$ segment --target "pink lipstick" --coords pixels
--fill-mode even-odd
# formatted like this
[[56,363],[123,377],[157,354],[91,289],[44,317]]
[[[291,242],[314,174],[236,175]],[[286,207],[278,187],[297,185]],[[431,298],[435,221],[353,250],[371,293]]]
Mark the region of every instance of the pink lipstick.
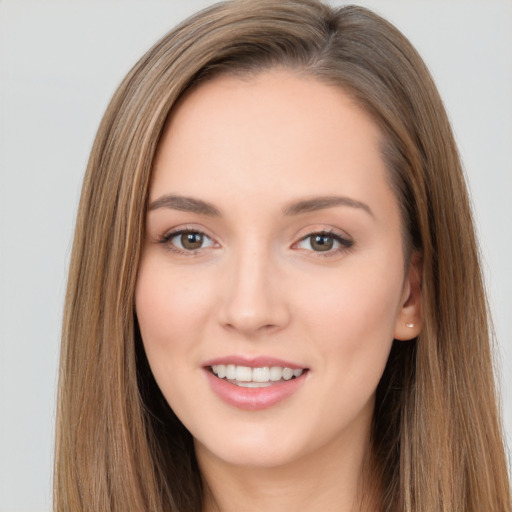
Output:
[[291,362],[269,357],[248,358],[237,356],[228,356],[207,361],[203,366],[207,378],[213,392],[226,403],[241,409],[254,411],[269,408],[288,398],[304,384],[309,369]]

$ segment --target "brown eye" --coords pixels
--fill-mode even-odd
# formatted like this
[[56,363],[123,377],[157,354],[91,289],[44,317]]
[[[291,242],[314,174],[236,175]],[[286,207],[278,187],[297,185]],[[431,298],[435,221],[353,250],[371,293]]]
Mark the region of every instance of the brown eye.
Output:
[[334,240],[332,236],[325,235],[321,234],[317,234],[310,237],[310,241],[311,247],[314,251],[327,251],[332,249],[334,245]]
[[180,241],[183,248],[189,250],[193,250],[197,249],[201,247],[203,242],[203,235],[199,233],[192,233],[182,233],[180,237]]
[[353,243],[351,240],[343,238],[341,236],[331,232],[319,232],[317,233],[313,233],[303,238],[297,245],[298,248],[320,253],[326,253],[335,254],[345,249],[352,247]]
[[208,236],[200,232],[192,231],[183,231],[179,232],[176,232],[166,237],[165,243],[169,244],[172,247],[179,251],[188,252],[196,251],[213,245],[214,243]]

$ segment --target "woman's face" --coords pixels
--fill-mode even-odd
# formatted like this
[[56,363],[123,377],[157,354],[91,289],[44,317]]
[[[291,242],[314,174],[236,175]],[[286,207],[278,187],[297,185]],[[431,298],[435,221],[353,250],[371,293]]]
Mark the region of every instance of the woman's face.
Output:
[[379,152],[380,134],[375,124],[340,89],[284,71],[268,71],[249,78],[220,77],[195,89],[174,110],[156,154],[147,218],[147,235],[136,288],[136,308],[144,346],[154,377],[171,407],[195,438],[198,457],[208,456],[232,465],[277,466],[320,453],[350,453],[364,448],[373,411],[374,395],[394,338],[409,339],[418,334],[418,287],[412,271],[405,274],[398,203],[388,184],[387,173]]

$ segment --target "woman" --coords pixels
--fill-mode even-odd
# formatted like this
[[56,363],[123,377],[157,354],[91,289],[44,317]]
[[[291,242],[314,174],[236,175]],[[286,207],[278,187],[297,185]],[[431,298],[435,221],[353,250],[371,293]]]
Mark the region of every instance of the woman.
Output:
[[189,19],[155,45],[130,72],[117,91],[102,122],[91,154],[81,199],[71,265],[63,333],[55,480],[55,510],[221,511],[267,509],[276,510],[510,511],[509,487],[491,365],[486,306],[465,183],[446,113],[427,69],[408,41],[391,25],[362,7],[332,9],[316,1],[246,1],[221,3]]

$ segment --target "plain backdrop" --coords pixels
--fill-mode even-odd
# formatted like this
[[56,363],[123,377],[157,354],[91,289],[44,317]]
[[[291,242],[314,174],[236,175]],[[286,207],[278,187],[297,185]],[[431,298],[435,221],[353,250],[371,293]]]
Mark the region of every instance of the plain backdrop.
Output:
[[[51,510],[51,482],[54,418],[61,314],[73,227],[82,177],[97,125],[117,84],[144,51],[185,16],[213,2],[204,0],[167,0],[112,1],[74,0],[49,1],[0,0],[0,512],[42,512]],[[509,440],[512,429],[512,132],[512,1],[505,0],[377,0],[356,3],[372,7],[398,26],[419,49],[435,77],[451,118],[468,176],[476,217],[499,347],[496,357],[501,376],[505,426]]]

